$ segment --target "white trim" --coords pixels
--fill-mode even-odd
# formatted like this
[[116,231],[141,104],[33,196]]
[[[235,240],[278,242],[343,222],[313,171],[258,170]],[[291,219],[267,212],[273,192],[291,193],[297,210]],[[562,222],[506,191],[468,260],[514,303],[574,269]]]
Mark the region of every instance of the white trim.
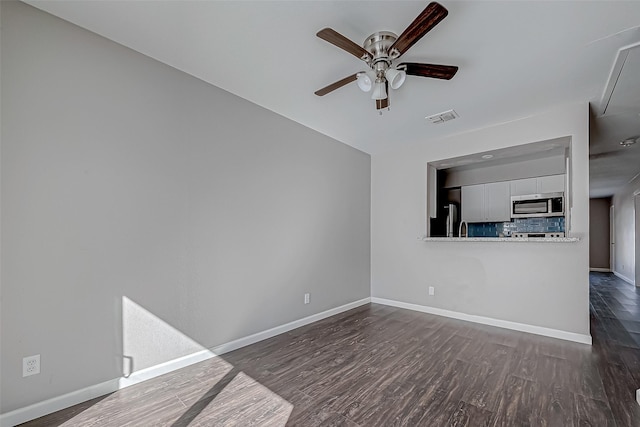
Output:
[[368,297],[363,299],[340,306],[260,332],[226,343],[185,356],[132,373],[129,377],[113,379],[40,402],[9,412],[0,415],[0,427],[11,427],[40,417],[94,398],[99,397],[164,374],[211,358],[289,331],[369,303],[372,300]]
[[593,267],[595,268],[590,268],[589,271],[596,272],[611,272],[611,269],[607,268],[597,268]]
[[386,305],[427,313],[467,321],[514,330],[566,340],[591,345],[592,343],[592,337],[588,335],[559,330],[538,326],[474,315],[458,312],[427,306],[420,305],[398,301],[375,297],[371,297],[371,302]]
[[613,274],[624,281],[630,284],[635,285],[635,281],[614,270],[613,269]]

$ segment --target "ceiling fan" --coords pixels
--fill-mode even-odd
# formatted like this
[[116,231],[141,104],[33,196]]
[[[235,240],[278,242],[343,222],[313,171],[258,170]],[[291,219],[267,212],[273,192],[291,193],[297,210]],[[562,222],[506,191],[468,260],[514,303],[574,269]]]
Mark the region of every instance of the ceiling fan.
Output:
[[314,92],[319,96],[323,96],[349,83],[356,81],[360,89],[366,92],[373,90],[372,97],[376,102],[376,108],[380,110],[389,107],[388,88],[397,89],[404,83],[407,74],[416,76],[436,78],[449,80],[457,73],[458,66],[406,62],[394,66],[393,62],[397,59],[448,15],[448,10],[437,2],[431,2],[398,37],[393,32],[384,31],[376,32],[367,38],[362,47],[330,28],[325,28],[315,34],[320,38],[340,48],[364,61],[371,69],[353,74]]

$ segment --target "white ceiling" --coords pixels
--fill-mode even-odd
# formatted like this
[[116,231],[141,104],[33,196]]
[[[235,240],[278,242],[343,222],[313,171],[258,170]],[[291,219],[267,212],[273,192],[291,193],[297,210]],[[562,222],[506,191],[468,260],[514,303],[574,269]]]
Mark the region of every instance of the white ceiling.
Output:
[[[356,148],[373,154],[410,144],[488,126],[540,113],[554,106],[576,102],[600,102],[617,52],[639,33],[640,1],[579,1],[442,1],[450,14],[402,57],[403,61],[438,63],[460,66],[458,74],[450,81],[409,76],[403,87],[390,94],[391,109],[379,115],[372,100],[353,83],[320,98],[313,91],[365,68],[364,62],[316,37],[315,32],[329,26],[360,45],[372,32],[387,30],[399,34],[428,5],[425,1],[104,1],[26,1],[37,7],[165,63]],[[640,100],[636,101],[636,111],[613,115],[601,123],[594,119],[593,155],[616,151],[623,132],[640,136]],[[638,153],[635,164],[620,166],[615,156],[600,155],[599,172],[592,182],[592,196],[605,196],[640,170],[640,146],[625,153]],[[435,126],[423,117],[454,108],[461,118]]]

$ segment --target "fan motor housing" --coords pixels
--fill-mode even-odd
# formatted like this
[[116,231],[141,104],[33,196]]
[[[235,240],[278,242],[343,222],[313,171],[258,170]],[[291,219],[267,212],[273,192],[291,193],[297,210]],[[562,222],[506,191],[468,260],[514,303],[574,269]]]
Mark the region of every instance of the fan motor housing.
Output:
[[363,43],[363,48],[373,56],[370,62],[371,68],[378,72],[386,70],[391,64],[391,60],[389,52],[390,48],[397,39],[397,35],[388,31],[382,31],[371,34]]

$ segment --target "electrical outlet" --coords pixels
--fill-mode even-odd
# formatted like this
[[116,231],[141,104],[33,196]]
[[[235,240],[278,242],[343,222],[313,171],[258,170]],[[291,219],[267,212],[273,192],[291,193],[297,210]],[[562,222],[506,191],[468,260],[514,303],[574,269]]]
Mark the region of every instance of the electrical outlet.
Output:
[[430,296],[434,296],[435,294],[435,288],[433,286],[429,286],[428,291],[428,292]]
[[304,304],[309,304],[310,302],[310,295],[309,293],[305,293],[304,296]]
[[40,373],[40,354],[36,355],[30,356],[23,358],[23,377],[35,375]]

